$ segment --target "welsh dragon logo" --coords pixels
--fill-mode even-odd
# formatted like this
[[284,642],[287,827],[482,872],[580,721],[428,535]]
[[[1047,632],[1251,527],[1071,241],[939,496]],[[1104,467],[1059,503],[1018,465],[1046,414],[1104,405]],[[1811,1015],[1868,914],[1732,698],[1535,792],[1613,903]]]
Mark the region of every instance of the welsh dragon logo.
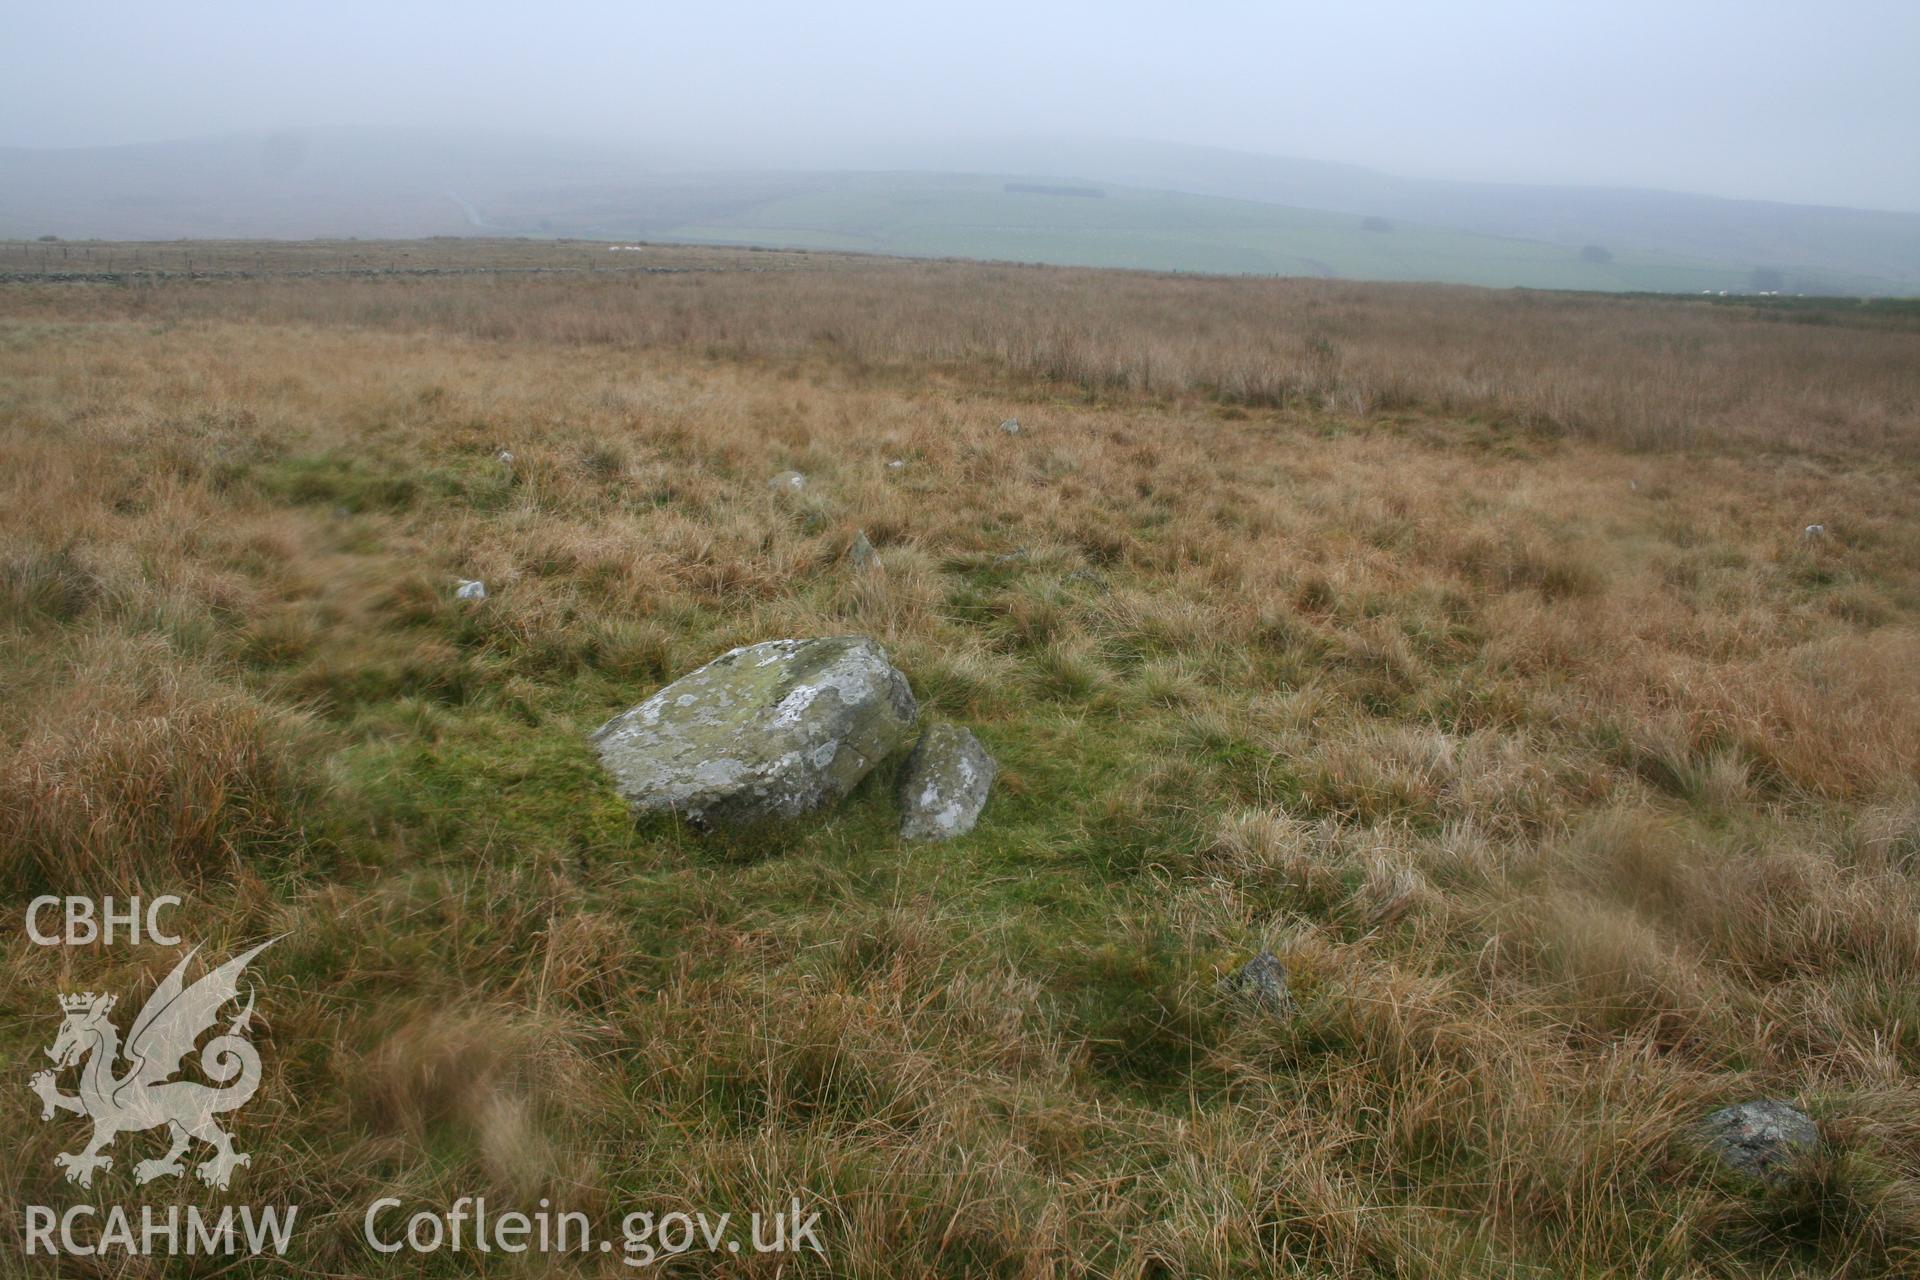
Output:
[[[105,1153],[119,1133],[166,1127],[172,1145],[163,1157],[139,1161],[133,1170],[138,1183],[185,1172],[181,1158],[195,1139],[215,1149],[213,1156],[195,1166],[196,1176],[211,1186],[225,1190],[235,1168],[250,1164],[250,1156],[234,1150],[232,1137],[217,1125],[215,1117],[243,1106],[257,1091],[262,1075],[259,1054],[244,1036],[253,1010],[252,992],[224,1031],[208,1042],[197,1059],[202,1073],[219,1088],[189,1080],[171,1080],[202,1034],[214,1027],[223,1006],[237,998],[239,980],[247,965],[277,939],[270,939],[186,985],[183,974],[199,948],[190,951],[152,993],[130,1027],[124,1047],[109,1016],[118,998],[89,992],[59,997],[65,1016],[54,1044],[46,1052],[56,1068],[35,1073],[29,1085],[43,1102],[42,1120],[52,1119],[58,1110],[87,1116],[94,1125],[91,1139],[82,1151],[54,1157],[68,1180],[88,1188],[96,1170],[111,1170],[112,1158]],[[61,1094],[57,1081],[60,1071],[79,1065],[78,1094]],[[125,1069],[116,1074],[117,1059],[124,1059]]]

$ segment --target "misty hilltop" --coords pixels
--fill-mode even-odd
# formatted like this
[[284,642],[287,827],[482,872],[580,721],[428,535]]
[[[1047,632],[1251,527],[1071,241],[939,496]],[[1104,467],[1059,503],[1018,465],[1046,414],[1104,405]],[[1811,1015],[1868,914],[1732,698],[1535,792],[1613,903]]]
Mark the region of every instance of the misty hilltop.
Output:
[[1176,271],[1601,290],[1920,294],[1920,214],[1750,201],[1660,191],[1453,181],[1395,176],[1359,167],[1170,144],[1105,142],[891,144],[794,154],[781,168],[728,156],[467,134],[336,130],[294,131],[114,147],[0,150],[0,236],[116,239],[503,236],[750,245]]

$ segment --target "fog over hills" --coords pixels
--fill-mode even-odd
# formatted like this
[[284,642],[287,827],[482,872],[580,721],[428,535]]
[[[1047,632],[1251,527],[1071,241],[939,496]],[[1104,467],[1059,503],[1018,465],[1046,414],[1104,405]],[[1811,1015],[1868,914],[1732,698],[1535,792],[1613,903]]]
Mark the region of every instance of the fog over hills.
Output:
[[989,142],[785,148],[780,154],[557,142],[481,134],[322,129],[110,147],[0,150],[0,235],[17,238],[290,238],[499,234],[762,244],[1192,271],[1446,281],[1562,288],[1920,294],[1920,214],[1797,205],[1645,190],[1486,183],[1397,176],[1359,167],[1183,145],[1111,141]]
[[1882,276],[1920,286],[1920,214],[1732,199],[1659,190],[1453,181],[1397,176],[1353,166],[1186,145],[1094,143],[969,148],[944,160],[949,167],[978,170],[1014,168],[1139,186],[1400,219],[1496,236],[1546,240],[1577,247],[1592,243],[1782,268],[1799,266]]

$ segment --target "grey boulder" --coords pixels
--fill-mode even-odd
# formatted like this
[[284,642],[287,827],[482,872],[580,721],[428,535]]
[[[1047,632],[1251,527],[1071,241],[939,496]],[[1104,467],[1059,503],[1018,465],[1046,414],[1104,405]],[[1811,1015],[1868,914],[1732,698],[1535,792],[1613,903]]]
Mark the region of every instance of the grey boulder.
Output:
[[972,830],[986,802],[998,768],[995,761],[973,733],[956,725],[937,723],[927,728],[909,756],[901,777],[899,801],[902,812],[901,836],[910,840],[942,840],[956,837]]
[[779,640],[737,648],[662,689],[594,731],[589,738],[634,813],[672,812],[702,826],[737,825],[797,816],[838,801],[907,740],[918,711],[907,681],[872,640],[857,635],[805,640]]
[[1715,1112],[1700,1125],[1700,1137],[1708,1150],[1734,1171],[1769,1184],[1785,1180],[1795,1158],[1815,1150],[1819,1141],[1819,1128],[1811,1118],[1787,1102],[1774,1098],[1738,1104]]

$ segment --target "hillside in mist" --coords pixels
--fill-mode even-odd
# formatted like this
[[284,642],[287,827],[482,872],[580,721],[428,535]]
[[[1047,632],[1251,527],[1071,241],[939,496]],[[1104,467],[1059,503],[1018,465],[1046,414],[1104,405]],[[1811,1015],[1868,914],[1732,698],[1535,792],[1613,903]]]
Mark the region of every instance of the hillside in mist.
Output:
[[1802,206],[1650,191],[1454,182],[1391,176],[1361,168],[1192,147],[1123,143],[988,144],[832,149],[768,158],[462,136],[332,131],[67,150],[0,149],[0,235],[21,238],[302,238],[488,234],[753,244],[1231,274],[1263,274],[1606,290],[1777,290],[1813,293],[1920,293],[1920,214]]

